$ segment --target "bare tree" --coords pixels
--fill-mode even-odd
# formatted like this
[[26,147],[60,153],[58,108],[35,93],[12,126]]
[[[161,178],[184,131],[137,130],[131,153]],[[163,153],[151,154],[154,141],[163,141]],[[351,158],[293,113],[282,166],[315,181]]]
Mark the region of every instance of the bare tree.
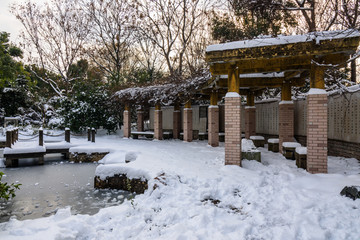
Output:
[[335,24],[338,17],[339,9],[339,0],[295,0],[295,2],[298,8],[290,9],[288,10],[299,10],[304,21],[306,27],[304,30],[305,32],[326,31],[331,29]]
[[138,0],[137,4],[139,11],[139,15],[141,19],[138,24],[138,29],[143,36],[155,44],[164,59],[170,75],[183,75],[184,72],[185,54],[192,41],[194,40],[193,36],[197,34],[197,32],[201,25],[206,23],[202,17],[208,5],[209,1],[205,0],[174,0],[172,1],[164,0],[144,1]]
[[[341,7],[339,15],[340,15],[340,23],[343,27],[347,28],[351,28],[356,29],[354,28],[359,28],[360,23],[359,19],[360,7],[360,0],[342,0],[341,3]],[[356,63],[356,59],[352,59],[350,63],[351,75],[351,81],[356,84],[357,76],[356,78],[357,73],[356,68],[357,68]]]
[[[53,0],[43,5],[37,4],[30,1],[23,4],[18,4],[12,5],[11,11],[22,24],[25,29],[22,35],[25,43],[23,47],[31,53],[32,60],[42,68],[55,73],[59,75],[61,80],[60,82],[49,77],[38,76],[39,79],[49,84],[58,95],[68,94],[71,90],[72,82],[77,78],[70,77],[69,72],[70,66],[80,59],[82,47],[88,35],[88,19],[81,14],[80,8],[77,0]],[[33,74],[37,74],[34,70]]]
[[91,37],[88,42],[86,52],[92,61],[97,64],[100,69],[105,72],[109,82],[118,85],[121,81],[121,73],[128,63],[129,56],[132,55],[131,46],[134,41],[133,35],[136,15],[135,13],[136,9],[131,5],[131,1],[125,0],[87,0],[83,1],[84,9],[90,19],[92,24],[90,33]]

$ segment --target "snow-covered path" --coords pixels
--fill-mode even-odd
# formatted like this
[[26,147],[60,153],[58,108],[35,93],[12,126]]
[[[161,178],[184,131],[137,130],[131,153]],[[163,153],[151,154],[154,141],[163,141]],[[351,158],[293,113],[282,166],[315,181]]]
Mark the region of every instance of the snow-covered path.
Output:
[[[243,168],[235,166],[224,166],[224,147],[214,148],[207,146],[206,142],[187,143],[173,140],[167,141],[153,141],[122,139],[112,136],[97,138],[97,143],[89,146],[112,148],[112,152],[103,160],[110,162],[123,157],[124,152],[136,152],[138,158],[125,166],[140,168],[148,173],[151,177],[149,190],[133,199],[119,206],[102,209],[97,215],[72,215],[69,208],[59,210],[56,215],[40,219],[20,221],[13,219],[6,223],[0,224],[0,239],[285,239],[360,239],[360,200],[353,201],[338,194],[345,185],[360,185],[360,167],[356,159],[329,158],[329,174],[310,174],[303,170],[296,168],[294,161],[287,160],[278,153],[271,153],[262,148],[262,164],[255,161],[243,161]],[[162,173],[161,181],[152,179]],[[158,187],[153,189],[155,182]]]

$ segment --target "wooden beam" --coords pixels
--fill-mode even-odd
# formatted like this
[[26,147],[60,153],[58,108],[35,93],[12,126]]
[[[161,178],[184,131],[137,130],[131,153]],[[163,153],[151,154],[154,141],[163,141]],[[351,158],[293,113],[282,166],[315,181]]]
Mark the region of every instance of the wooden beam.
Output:
[[[271,87],[269,88],[281,87],[284,82],[285,82],[285,78],[240,78],[240,87]],[[304,78],[294,78],[290,80],[289,79],[290,84],[294,86],[302,86],[306,83],[305,82]],[[218,87],[223,88],[227,88],[228,86],[228,80],[226,79],[218,79],[220,80],[216,83]]]
[[255,106],[255,97],[253,92],[251,91],[249,91],[247,95],[247,106]]
[[325,89],[325,85],[324,74],[325,68],[324,66],[320,66],[316,64],[312,64],[312,66],[310,76],[310,87],[313,88]]
[[184,108],[191,108],[191,100],[188,100],[185,104]]
[[212,91],[210,94],[210,105],[217,105],[218,99],[218,92],[216,91]]
[[281,100],[284,101],[291,101],[291,83],[287,82],[284,82],[281,87]]
[[239,93],[239,74],[238,69],[237,67],[233,65],[228,70],[228,91],[231,92],[235,92]]

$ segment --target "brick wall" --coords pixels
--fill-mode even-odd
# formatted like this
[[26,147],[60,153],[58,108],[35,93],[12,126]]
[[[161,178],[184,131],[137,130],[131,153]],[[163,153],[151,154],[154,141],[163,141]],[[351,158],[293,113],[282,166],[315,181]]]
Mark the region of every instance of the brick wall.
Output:
[[226,97],[225,100],[225,165],[237,165],[241,166],[241,133],[240,135],[241,129],[241,100],[240,96],[238,97]]
[[137,111],[137,131],[144,131],[144,112],[142,111]]
[[192,109],[190,108],[184,108],[184,114],[183,112],[184,119],[183,136],[184,141],[191,142],[193,139],[193,128],[192,117],[193,119]]
[[154,117],[154,138],[160,140],[162,140],[163,136],[162,119],[162,110],[155,110]]
[[131,133],[131,115],[129,111],[125,110],[123,113],[123,117],[124,131],[123,130],[124,136],[125,138],[129,138]]
[[280,102],[279,105],[278,109],[279,119],[279,126],[278,130],[279,134],[279,149],[281,153],[282,151],[282,143],[285,142],[293,142],[294,140],[294,103]]
[[219,145],[219,110],[218,106],[209,106],[208,111],[208,123],[209,121],[208,130],[208,144],[214,147],[220,146]]
[[248,139],[250,139],[250,136],[252,136],[256,135],[256,108],[254,107],[245,107],[245,137]]
[[311,173],[327,173],[327,137],[328,131],[327,112],[327,94],[313,94],[307,96],[307,171]]

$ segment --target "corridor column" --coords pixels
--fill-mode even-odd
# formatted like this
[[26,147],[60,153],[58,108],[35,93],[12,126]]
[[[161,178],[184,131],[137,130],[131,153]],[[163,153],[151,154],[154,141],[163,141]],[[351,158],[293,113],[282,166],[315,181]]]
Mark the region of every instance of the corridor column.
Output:
[[131,114],[130,109],[128,104],[125,104],[125,109],[123,113],[123,117],[124,131],[123,129],[124,138],[130,138],[131,134]]
[[162,113],[161,106],[158,102],[155,106],[154,119],[154,139],[161,140],[163,139],[162,122]]
[[181,127],[181,116],[180,107],[178,103],[177,102],[174,106],[173,117],[173,138],[175,139],[179,139],[180,135]]
[[239,72],[236,66],[232,66],[228,72],[228,91],[225,97],[225,165],[236,165],[241,166],[241,98],[239,94]]
[[188,100],[184,106],[183,119],[184,126],[183,127],[183,140],[189,142],[191,142],[193,139],[193,132],[192,115],[191,100]]
[[253,92],[249,92],[247,95],[247,104],[245,108],[245,135],[246,139],[250,139],[250,136],[255,136],[256,134],[256,109],[254,101],[254,96]]
[[282,84],[281,91],[281,101],[279,104],[279,110],[278,115],[279,113],[279,150],[282,154],[282,143],[285,142],[294,142],[294,104],[291,98],[291,84],[287,82],[286,82]]
[[208,144],[212,146],[212,147],[216,147],[219,146],[219,109],[217,104],[218,98],[218,94],[216,91],[212,91],[210,97],[210,105],[208,108]]
[[142,108],[140,107],[137,111],[137,131],[142,132],[144,131],[144,112]]
[[307,99],[307,171],[311,173],[327,173],[327,142],[328,138],[327,113],[327,94],[325,90],[324,74],[324,70],[325,70],[323,66],[317,66],[316,64],[312,64],[311,68],[310,83],[311,88],[308,94]]

